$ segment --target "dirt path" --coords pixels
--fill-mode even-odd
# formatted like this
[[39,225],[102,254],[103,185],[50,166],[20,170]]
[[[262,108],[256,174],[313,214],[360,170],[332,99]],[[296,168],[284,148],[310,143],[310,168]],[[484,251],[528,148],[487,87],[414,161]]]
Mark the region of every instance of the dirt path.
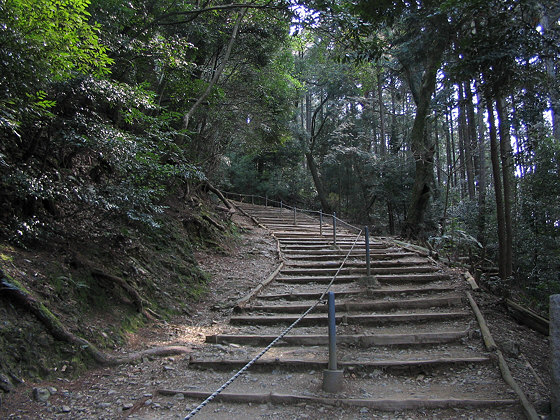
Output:
[[[149,419],[183,419],[203,398],[185,398],[183,394],[163,395],[157,391],[166,390],[203,392],[217,388],[239,368],[237,361],[250,359],[261,347],[228,342],[213,344],[206,343],[206,337],[244,333],[266,336],[275,332],[277,327],[229,323],[235,303],[269,275],[279,264],[276,240],[266,231],[256,226],[248,219],[237,213],[234,217],[243,230],[241,239],[227,245],[227,252],[199,252],[195,255],[201,266],[212,275],[209,294],[190,308],[190,316],[177,318],[165,325],[146,328],[131,336],[125,352],[161,345],[177,344],[188,346],[193,350],[188,355],[144,360],[139,364],[92,370],[73,382],[63,379],[38,384],[25,384],[7,398],[0,409],[0,418],[25,419],[111,419],[124,418]],[[340,419],[368,419],[499,418],[508,419],[523,418],[518,406],[492,412],[477,408],[423,409],[412,411],[383,412],[367,406],[350,407],[341,405],[316,404],[303,399],[292,405],[273,404],[266,401],[242,404],[215,401],[196,415],[196,419],[320,419],[330,417]],[[388,389],[396,389],[417,396],[449,393],[447,387],[459,384],[466,394],[475,389],[479,395],[496,392],[495,385],[499,380],[495,370],[484,363],[482,367],[466,363],[451,369],[405,370],[404,374],[380,367],[364,369],[348,365],[346,395],[357,395],[364,399],[389,396]],[[311,397],[317,394],[322,382],[322,368],[315,366],[309,352],[283,346],[273,350],[266,358],[270,361],[285,358],[305,361],[303,368],[294,366],[256,367],[238,379],[231,392],[250,394],[280,393]],[[545,384],[549,380],[542,365],[547,363],[547,342],[542,336],[499,316],[498,308],[488,300],[482,308],[490,317],[492,331],[506,329],[507,333],[497,334],[497,343],[517,343],[520,352],[516,354],[515,345],[509,357],[515,375],[530,397],[542,410],[546,410],[547,392],[523,363],[526,359],[535,367]],[[350,347],[341,355],[341,360],[365,360],[370,358],[371,350]],[[53,391],[47,402],[37,402],[30,396],[34,387]],[[268,295],[282,295],[294,288],[288,282],[266,290]],[[417,359],[419,352],[398,348],[397,352],[401,361]],[[322,334],[320,326],[308,325],[300,328],[299,335]],[[376,349],[376,359],[393,358],[391,348]],[[454,347],[454,355],[468,357],[481,349],[478,344],[462,353]],[[324,356],[324,346],[316,346],[310,354],[319,359]],[[363,327],[348,325],[345,332],[350,335],[361,333]],[[501,396],[515,398],[505,387]],[[451,332],[456,326],[452,320],[445,328]],[[196,367],[196,362],[210,361],[210,365]],[[316,293],[317,286],[310,286],[306,293]],[[413,330],[423,331],[420,325]],[[250,318],[258,314],[248,312]],[[475,336],[473,342],[481,341]]]

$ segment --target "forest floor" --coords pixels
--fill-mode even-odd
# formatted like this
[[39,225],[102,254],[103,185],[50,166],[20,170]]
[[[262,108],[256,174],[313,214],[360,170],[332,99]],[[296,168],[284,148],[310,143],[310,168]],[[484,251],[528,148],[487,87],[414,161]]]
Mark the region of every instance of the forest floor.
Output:
[[[129,418],[145,419],[168,418],[184,418],[198,402],[184,399],[179,395],[168,397],[158,394],[157,389],[198,389],[197,383],[204,382],[204,375],[222,375],[224,383],[231,376],[230,372],[195,371],[192,383],[177,384],[182,371],[186,370],[191,357],[200,358],[220,352],[238,352],[244,349],[205,343],[205,336],[220,333],[228,329],[228,320],[236,301],[247,294],[279,265],[276,241],[267,231],[256,226],[238,212],[233,217],[242,232],[241,238],[222,245],[220,250],[198,251],[195,256],[202,269],[211,275],[208,293],[189,309],[189,314],[178,316],[164,324],[154,323],[129,334],[128,343],[117,351],[123,353],[164,345],[182,345],[190,348],[190,354],[160,358],[147,357],[137,364],[91,369],[73,380],[66,377],[35,383],[29,381],[20,385],[12,392],[5,395],[0,407],[0,418],[13,419],[106,419]],[[549,343],[547,337],[518,323],[509,316],[500,300],[485,292],[477,292],[475,297],[485,316],[495,340],[503,351],[513,375],[540,414],[548,411],[550,378]],[[199,418],[263,418],[286,419],[352,418],[339,407],[252,405],[233,409],[218,402],[213,402],[202,410]],[[367,414],[367,409],[363,418],[438,418],[437,413],[426,413],[425,417],[416,417],[410,413],[382,413],[378,415]],[[32,396],[34,389],[52,394],[42,403]],[[468,413],[461,412],[457,417],[478,418]],[[242,380],[252,380],[249,371]]]

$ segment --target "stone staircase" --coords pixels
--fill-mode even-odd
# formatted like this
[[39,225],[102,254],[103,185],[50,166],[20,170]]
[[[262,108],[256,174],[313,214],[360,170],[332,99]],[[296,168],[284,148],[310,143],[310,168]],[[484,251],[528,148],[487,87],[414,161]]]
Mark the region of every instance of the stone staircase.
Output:
[[[336,304],[338,369],[344,369],[343,390],[333,395],[322,390],[322,374],[328,363],[327,306],[321,303],[258,361],[219,396],[219,410],[209,406],[197,414],[195,418],[325,418],[325,406],[338,418],[442,418],[519,419],[524,417],[516,395],[503,381],[493,355],[485,350],[477,321],[465,297],[466,284],[453,273],[433,260],[398,246],[387,237],[370,241],[371,277],[366,276],[364,235],[354,244],[357,234],[337,228],[336,246],[333,242],[332,225],[324,223],[320,232],[318,220],[298,212],[295,225],[293,211],[269,207],[238,203],[241,209],[272,231],[278,241],[284,264],[274,279],[255,296],[233,312],[227,332],[206,337],[206,341],[223,350],[217,356],[190,360],[189,369],[196,369],[212,378],[219,372],[225,379],[248,362],[319,299],[336,273],[337,277],[330,289],[335,294]],[[221,384],[209,379],[208,389],[183,393],[194,407]]]

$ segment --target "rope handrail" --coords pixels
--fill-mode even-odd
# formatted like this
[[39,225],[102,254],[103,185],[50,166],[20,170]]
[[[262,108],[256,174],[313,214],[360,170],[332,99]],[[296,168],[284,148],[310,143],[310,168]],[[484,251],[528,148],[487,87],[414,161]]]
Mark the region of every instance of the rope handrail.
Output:
[[360,229],[350,248],[346,254],[343,260],[327,286],[316,302],[309,307],[306,311],[280,334],[275,339],[250,361],[231,377],[221,386],[209,396],[186,416],[183,420],[189,420],[199,412],[203,408],[215,398],[226,388],[254,364],[280,340],[290,332],[300,321],[317,307],[320,303],[324,303],[324,298],[329,291],[340,272],[351,254],[363,231]]

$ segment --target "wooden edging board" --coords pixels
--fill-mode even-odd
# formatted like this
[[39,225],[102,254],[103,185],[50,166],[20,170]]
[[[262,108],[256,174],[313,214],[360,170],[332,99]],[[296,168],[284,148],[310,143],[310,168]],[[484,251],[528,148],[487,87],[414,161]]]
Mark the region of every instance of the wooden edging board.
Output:
[[518,385],[513,377],[501,352],[497,347],[495,342],[489,330],[481,311],[470,293],[466,292],[468,299],[479,324],[487,350],[495,351],[498,357],[500,371],[505,382],[514,390],[518,397],[526,414],[528,419],[533,420],[539,420],[540,418],[535,409],[524,393]]
[[[437,409],[450,408],[475,408],[494,407],[517,404],[517,400],[506,399],[502,400],[492,399],[447,398],[443,399],[433,398],[376,399],[372,398],[347,398],[325,397],[272,393],[243,393],[223,392],[216,396],[216,401],[264,404],[268,403],[279,404],[295,404],[306,403],[336,406],[343,405],[343,406],[366,407],[383,411],[410,410],[425,408]],[[158,394],[165,396],[173,396],[180,394],[187,398],[203,399],[208,397],[211,393],[200,391],[192,391],[157,389]]]

